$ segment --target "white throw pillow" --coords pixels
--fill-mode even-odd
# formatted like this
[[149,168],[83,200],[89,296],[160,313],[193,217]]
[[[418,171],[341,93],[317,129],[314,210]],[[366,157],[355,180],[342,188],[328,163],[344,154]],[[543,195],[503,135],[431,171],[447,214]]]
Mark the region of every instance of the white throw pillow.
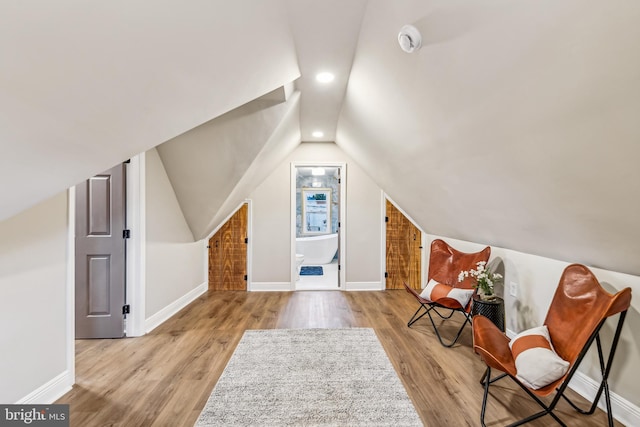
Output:
[[439,283],[432,278],[419,296],[430,301],[436,301],[439,299],[446,297],[454,299],[459,302],[462,307],[466,307],[474,292],[474,289],[467,289],[457,288],[444,284]]
[[564,375],[567,371],[569,367],[569,363],[561,358],[555,351],[551,342],[547,326],[543,326],[537,327],[523,331],[517,335],[510,341],[509,345],[513,355],[517,372],[516,377],[524,384],[533,389],[539,389],[555,381]]

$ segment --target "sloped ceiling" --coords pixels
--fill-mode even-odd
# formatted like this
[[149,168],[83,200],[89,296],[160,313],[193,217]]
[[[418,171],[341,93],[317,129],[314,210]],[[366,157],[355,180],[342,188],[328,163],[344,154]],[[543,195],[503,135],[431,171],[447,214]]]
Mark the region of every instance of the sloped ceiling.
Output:
[[[360,26],[367,0],[287,0],[287,8],[301,73],[301,77],[295,81],[296,87],[301,93],[301,129],[303,141],[335,141],[337,123],[348,80],[360,30]],[[335,80],[329,84],[318,83],[315,76],[321,72],[330,72],[335,76]],[[313,131],[320,131],[324,134],[318,137],[313,135]]]
[[[334,140],[336,126],[350,71],[366,0],[322,0],[287,0],[285,4],[301,75],[292,85],[298,90],[286,104],[273,104],[273,94],[251,102],[161,145],[158,149],[188,223],[196,239],[207,237],[302,140],[319,140],[311,135],[314,130],[324,130],[323,140]],[[314,76],[321,71],[331,71],[336,77],[332,83],[324,85],[317,82]]]
[[[241,203],[244,199],[259,183],[261,178],[273,170],[285,156],[300,143],[299,112],[300,92],[295,92],[285,101],[274,101],[272,97],[257,99],[194,129],[161,145],[157,148],[190,229],[196,239],[204,238]],[[276,154],[274,157],[265,157],[266,153]],[[256,175],[257,179],[249,178]]]
[[[639,275],[640,233],[640,169],[636,164],[640,154],[640,55],[636,54],[640,31],[640,3],[634,0],[481,0],[326,0],[197,0],[81,2],[62,0],[54,2],[1,2],[0,133],[0,221],[132,156],[170,140],[298,79],[297,87],[303,94],[255,112],[272,117],[265,123],[246,117],[244,133],[257,135],[245,157],[235,157],[229,184],[219,178],[201,184],[217,190],[204,215],[192,212],[198,202],[181,202],[195,237],[208,233],[268,170],[260,162],[273,163],[302,139],[306,141],[317,122],[336,129],[336,143],[351,157],[427,232]],[[413,24],[423,33],[423,48],[414,54],[403,53],[397,45],[397,31],[405,24]],[[319,89],[310,82],[324,62],[338,61],[335,89]],[[344,102],[340,107],[347,71],[351,69]],[[185,179],[174,169],[172,183]],[[216,162],[229,153],[216,153]]]
[[166,141],[290,82],[300,75],[284,2],[279,0],[260,2],[250,0],[164,1],[143,0],[131,1],[83,2],[62,0],[53,2],[0,2],[0,51],[3,57],[0,72],[0,181],[18,186],[3,184],[0,191],[0,221],[117,163]]
[[[337,144],[371,174],[372,178],[429,233],[500,246],[533,254],[640,275],[640,226],[640,169],[637,164],[640,153],[640,55],[636,55],[640,32],[640,3],[631,1],[472,1],[403,1],[369,0],[338,128]],[[400,50],[395,36],[404,24],[413,24],[423,33],[423,48],[409,55]]]

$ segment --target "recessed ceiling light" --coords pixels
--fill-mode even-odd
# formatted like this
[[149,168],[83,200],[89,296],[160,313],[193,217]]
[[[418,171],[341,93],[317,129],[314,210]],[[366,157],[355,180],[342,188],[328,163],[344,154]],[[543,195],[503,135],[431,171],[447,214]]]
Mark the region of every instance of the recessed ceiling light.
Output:
[[333,81],[335,77],[333,73],[327,72],[321,72],[316,75],[316,79],[318,82],[325,83],[329,83]]
[[312,176],[321,176],[325,175],[325,169],[321,167],[313,167],[311,170]]
[[314,131],[312,134],[313,137],[316,138],[320,138],[324,136],[324,133],[321,131]]

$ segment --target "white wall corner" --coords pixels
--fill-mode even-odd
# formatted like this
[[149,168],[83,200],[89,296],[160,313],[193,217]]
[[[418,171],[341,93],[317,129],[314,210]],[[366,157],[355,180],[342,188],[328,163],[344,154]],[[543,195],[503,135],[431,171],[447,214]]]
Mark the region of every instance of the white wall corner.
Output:
[[208,283],[204,282],[175,301],[151,316],[145,321],[145,330],[147,334],[177,313],[182,309],[208,291]]
[[67,372],[70,378],[70,385],[75,384],[75,220],[75,206],[76,196],[75,187],[70,187],[67,194],[68,199],[67,252],[66,256],[67,262],[67,277],[66,290],[67,294],[66,303],[67,304],[66,311],[66,356]]
[[54,402],[65,394],[70,391],[75,380],[72,372],[65,370],[65,371],[16,402],[16,404],[50,404]]
[[131,306],[131,311],[126,320],[126,335],[130,337],[141,336],[145,335],[146,291],[146,156],[144,152],[132,157],[127,166],[127,227],[132,230],[131,237],[127,243],[127,272],[127,304]]
[[380,210],[381,216],[380,220],[381,228],[380,234],[381,238],[380,255],[380,280],[386,288],[386,280],[385,276],[386,270],[386,197],[386,193],[381,189],[381,201]]

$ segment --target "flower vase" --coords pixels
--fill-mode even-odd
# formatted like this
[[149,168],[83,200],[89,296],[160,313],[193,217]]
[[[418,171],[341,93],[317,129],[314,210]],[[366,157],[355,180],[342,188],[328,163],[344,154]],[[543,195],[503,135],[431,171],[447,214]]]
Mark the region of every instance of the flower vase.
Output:
[[491,301],[495,299],[496,297],[497,296],[493,293],[487,293],[483,291],[480,291],[479,294],[480,294],[480,298],[485,301]]

